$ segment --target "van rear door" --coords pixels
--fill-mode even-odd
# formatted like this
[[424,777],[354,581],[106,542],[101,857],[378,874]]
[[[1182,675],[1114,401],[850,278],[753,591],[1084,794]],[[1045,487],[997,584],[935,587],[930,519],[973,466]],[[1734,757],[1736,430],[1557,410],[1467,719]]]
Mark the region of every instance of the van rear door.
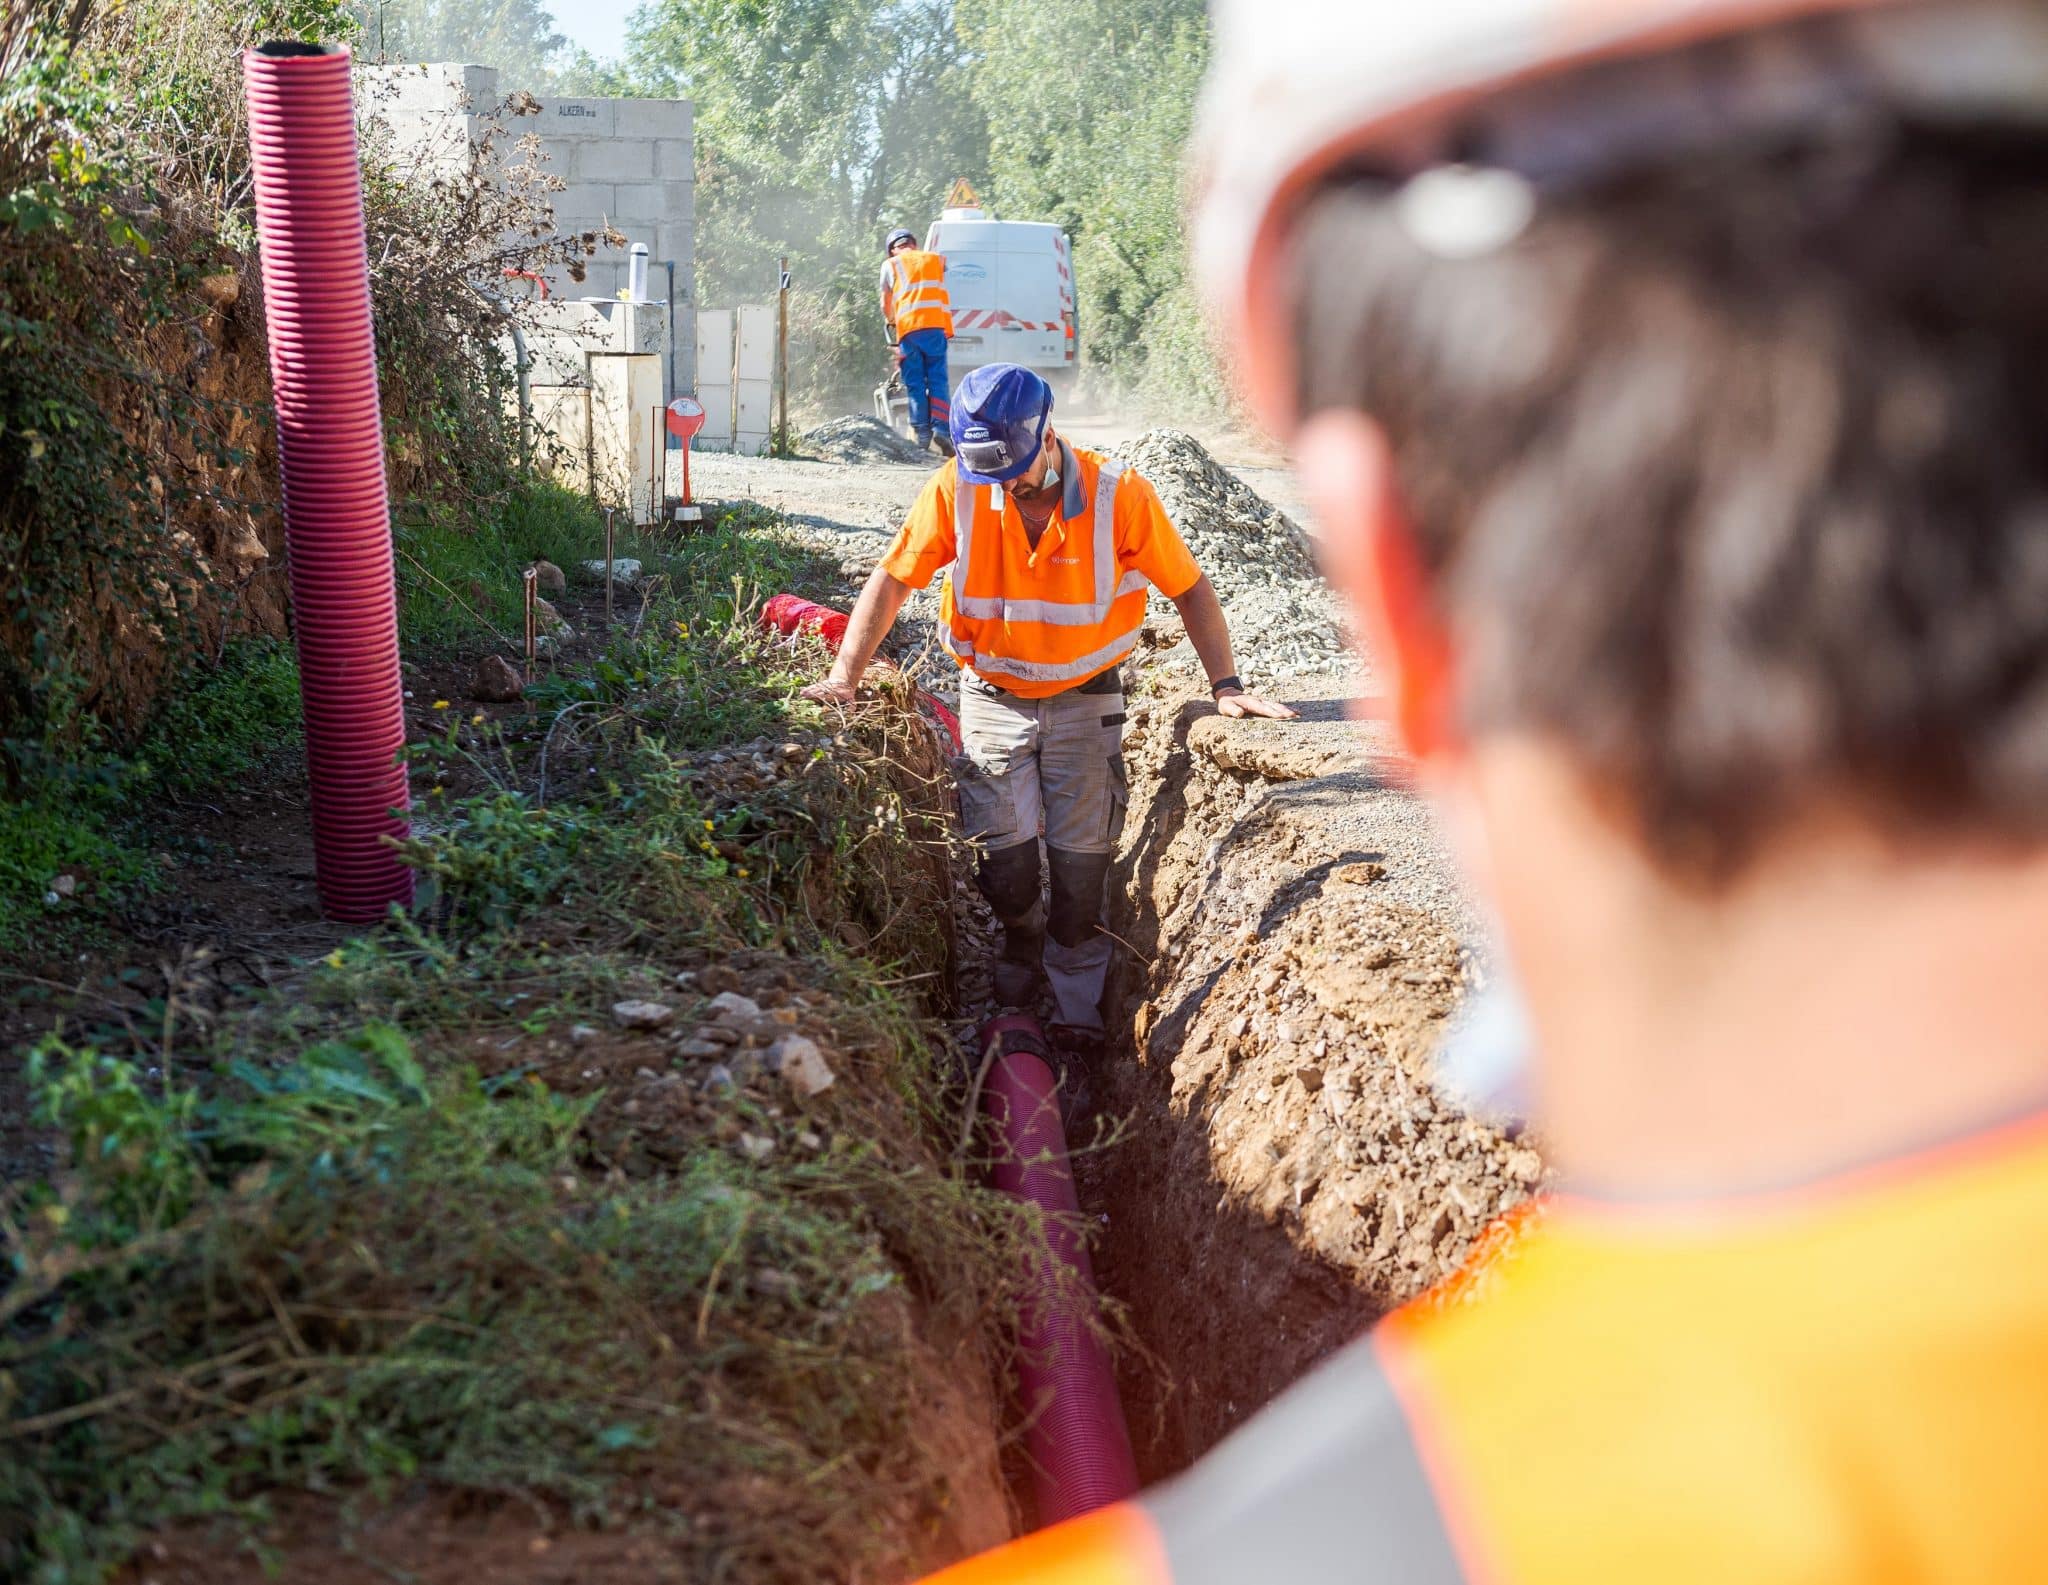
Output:
[[1002,226],[998,255],[1000,274],[997,296],[996,358],[1043,371],[1061,367],[1066,360],[1058,228],[1041,223],[1013,223]]
[[991,323],[997,306],[999,221],[947,221],[934,223],[927,238],[926,249],[941,253],[947,260],[946,281],[954,322],[954,337],[948,348],[949,374],[956,383],[963,370],[1003,359],[1004,354],[995,349]]

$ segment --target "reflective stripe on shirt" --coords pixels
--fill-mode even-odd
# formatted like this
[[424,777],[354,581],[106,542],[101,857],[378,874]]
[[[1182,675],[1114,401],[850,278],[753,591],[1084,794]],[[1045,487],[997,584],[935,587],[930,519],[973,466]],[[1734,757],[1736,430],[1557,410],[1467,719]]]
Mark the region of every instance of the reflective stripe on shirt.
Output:
[[[1114,503],[1123,464],[1105,459],[1100,468],[1095,492],[1093,550],[1096,599],[1091,604],[966,594],[976,514],[972,490],[962,487],[956,490],[956,557],[950,574],[955,608],[961,615],[978,620],[999,620],[1069,626],[1097,625],[1107,620],[1116,598],[1150,587],[1148,578],[1136,568],[1116,575]],[[1063,444],[1062,465],[1073,478],[1079,467]],[[995,511],[1002,512],[1000,487],[991,487]]]

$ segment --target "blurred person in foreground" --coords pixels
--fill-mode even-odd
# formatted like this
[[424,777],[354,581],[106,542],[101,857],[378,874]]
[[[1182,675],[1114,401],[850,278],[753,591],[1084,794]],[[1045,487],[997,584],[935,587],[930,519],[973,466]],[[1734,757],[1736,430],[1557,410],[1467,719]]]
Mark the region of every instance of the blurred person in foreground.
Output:
[[1485,0],[1426,7],[1316,0],[1281,9],[1225,0],[1207,106],[1201,248],[1261,412],[1289,437],[1319,511],[1329,572],[1361,609],[1408,745],[1504,935],[1534,1030],[1534,1125],[1560,1186],[1516,1231],[1481,1291],[1432,1295],[1393,1314],[1171,1483],[943,1574],[946,1585],[1027,1580],[1152,1585],[1234,1582],[1958,1582],[2048,1578],[2048,1007],[2048,10],[2035,3]]

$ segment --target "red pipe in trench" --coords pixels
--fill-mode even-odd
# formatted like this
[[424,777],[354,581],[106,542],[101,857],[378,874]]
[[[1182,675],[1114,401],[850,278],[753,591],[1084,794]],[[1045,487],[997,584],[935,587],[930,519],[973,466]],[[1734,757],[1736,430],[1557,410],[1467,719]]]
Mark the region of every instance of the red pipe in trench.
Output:
[[980,1032],[988,1068],[981,1100],[1002,1141],[990,1175],[997,1189],[1040,1207],[1045,1213],[1047,1252],[1033,1275],[1034,1296],[1026,1305],[1019,1342],[1019,1393],[1027,1419],[1025,1446],[1032,1463],[1038,1522],[1047,1526],[1135,1496],[1140,1483],[1106,1345],[1094,1325],[1095,1288],[1091,1264],[1078,1224],[1079,1209],[1058,1106],[1056,1081],[1037,1020],[1020,1014],[994,1018]]
[[405,740],[394,568],[369,292],[363,207],[347,47],[273,41],[245,51],[243,58],[296,644],[299,658],[318,890],[328,918],[366,924],[413,898],[413,875],[385,840],[407,835],[408,783],[401,755]]
[[[1139,1488],[1135,1462],[1108,1352],[1094,1324],[1096,1290],[1087,1249],[1079,1230],[1079,1208],[1058,1106],[1057,1082],[1037,1020],[1020,1014],[995,1018],[982,1028],[980,1040],[987,1071],[980,1096],[1001,1142],[990,1174],[996,1189],[1040,1207],[1045,1214],[1047,1250],[1036,1267],[1019,1337],[1019,1383],[1039,1524],[1049,1526],[1134,1496]],[[759,621],[787,635],[811,629],[836,652],[849,617],[787,593],[766,601]],[[956,753],[962,748],[958,720],[937,701],[920,691],[920,701],[949,734]]]

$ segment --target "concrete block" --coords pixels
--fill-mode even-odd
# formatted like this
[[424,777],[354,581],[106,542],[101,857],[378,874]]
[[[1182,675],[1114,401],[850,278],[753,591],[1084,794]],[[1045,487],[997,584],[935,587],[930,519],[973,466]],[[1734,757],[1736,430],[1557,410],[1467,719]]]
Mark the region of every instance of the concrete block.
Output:
[[590,488],[591,440],[591,393],[587,387],[563,388],[541,386],[532,391],[532,415],[535,431],[536,455],[542,466],[549,469],[566,487],[581,492]]
[[656,227],[655,254],[657,258],[674,260],[677,265],[677,294],[679,300],[686,300],[692,276],[694,228],[691,222],[669,222]]
[[619,183],[614,192],[619,217],[626,222],[658,223],[691,220],[694,215],[694,185],[690,183]]
[[598,355],[591,358],[593,481],[601,502],[627,505],[636,524],[652,523],[658,503],[654,499],[659,437],[652,414],[662,403],[662,371],[659,357],[632,355]]
[[358,67],[355,76],[358,100],[391,109],[414,110],[492,109],[499,100],[498,71],[486,66],[457,63],[408,64]]
[[692,135],[692,105],[687,100],[621,99],[616,102],[616,134],[623,138],[660,138],[688,140]]
[[611,139],[579,140],[569,146],[569,168],[560,172],[566,179],[579,182],[646,183],[654,179],[655,150],[651,140],[616,137]]
[[466,168],[483,136],[478,119],[459,112],[394,111],[377,114],[362,133],[365,152],[381,159],[402,178],[428,177]]
[[600,228],[604,221],[614,216],[617,208],[616,189],[610,184],[572,182],[549,199],[554,212],[558,231],[568,233]]
[[[510,130],[515,134],[513,142],[507,145],[507,161],[519,160],[548,175],[566,181],[571,180],[574,165],[573,150],[581,146],[581,140],[550,138],[539,134],[530,117],[512,123]],[[536,146],[529,154],[521,155],[516,147],[517,140],[534,132]]]
[[662,138],[655,141],[655,178],[663,182],[694,181],[694,143],[690,138]]
[[[612,330],[612,344],[619,350],[632,353],[665,355],[669,346],[668,317],[665,303],[657,301],[644,304],[619,302],[609,310],[609,323]],[[650,285],[657,294],[663,289],[658,275]]]
[[532,120],[533,129],[549,140],[568,138],[610,138],[616,136],[616,100],[595,98],[540,98],[540,114]]
[[584,385],[588,383],[587,351],[572,338],[529,334],[527,338],[528,357],[531,361],[530,382],[536,386]]

